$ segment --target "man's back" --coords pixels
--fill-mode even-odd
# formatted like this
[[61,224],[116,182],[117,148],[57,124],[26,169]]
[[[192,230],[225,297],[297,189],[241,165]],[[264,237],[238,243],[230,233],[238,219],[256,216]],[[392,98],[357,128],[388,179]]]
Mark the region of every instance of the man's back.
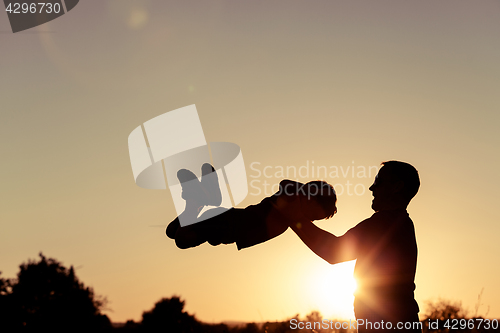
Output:
[[394,322],[403,321],[418,321],[418,306],[414,298],[416,264],[417,260],[417,247],[413,223],[406,211],[402,209],[378,212],[349,230],[343,237],[344,241],[352,244],[355,248],[357,260],[354,273],[358,286],[355,296],[354,308],[357,319],[364,319],[372,322],[381,320]]

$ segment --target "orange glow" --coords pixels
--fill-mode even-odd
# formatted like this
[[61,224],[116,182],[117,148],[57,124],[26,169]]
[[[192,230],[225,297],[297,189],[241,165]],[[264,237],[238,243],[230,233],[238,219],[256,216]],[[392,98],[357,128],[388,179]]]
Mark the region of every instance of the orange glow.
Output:
[[335,319],[349,319],[354,318],[353,307],[354,296],[353,295],[357,287],[356,282],[353,276],[355,261],[348,262],[334,265],[318,265],[310,274],[308,281],[308,292],[311,304],[317,308],[325,318]]

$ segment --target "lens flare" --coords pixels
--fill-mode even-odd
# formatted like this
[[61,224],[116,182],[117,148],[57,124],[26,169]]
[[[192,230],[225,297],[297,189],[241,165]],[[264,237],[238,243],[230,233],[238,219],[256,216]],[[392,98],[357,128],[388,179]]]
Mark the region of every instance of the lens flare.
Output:
[[308,295],[310,295],[309,301],[313,307],[320,311],[324,318],[335,319],[354,319],[353,305],[354,299],[353,293],[355,292],[357,285],[353,275],[355,260],[343,263],[332,265],[318,264],[318,267],[313,269],[310,273],[308,281]]

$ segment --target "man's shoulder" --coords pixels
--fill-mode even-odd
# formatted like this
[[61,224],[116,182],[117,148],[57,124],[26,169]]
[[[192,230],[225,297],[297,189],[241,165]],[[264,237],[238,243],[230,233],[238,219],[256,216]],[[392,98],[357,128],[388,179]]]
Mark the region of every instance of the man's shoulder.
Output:
[[368,229],[373,225],[374,221],[372,218],[374,216],[372,216],[360,222],[346,232],[345,236],[346,235],[353,237],[359,237],[366,233],[367,229]]
[[379,211],[374,213],[369,219],[380,223],[381,222],[387,222],[389,223],[405,221],[411,221],[411,220],[408,213],[405,209],[396,209],[398,210],[393,210]]
[[359,237],[365,235],[374,235],[378,230],[383,231],[385,230],[395,223],[400,223],[401,221],[410,222],[412,226],[413,223],[405,209],[398,211],[382,211],[376,212],[371,216],[360,222],[355,226],[348,231],[355,235]]

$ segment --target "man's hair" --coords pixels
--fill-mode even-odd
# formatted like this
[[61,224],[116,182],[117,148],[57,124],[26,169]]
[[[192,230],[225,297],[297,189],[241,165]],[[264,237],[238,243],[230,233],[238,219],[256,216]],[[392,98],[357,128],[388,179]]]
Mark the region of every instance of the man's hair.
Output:
[[418,191],[420,185],[420,181],[418,172],[413,166],[409,164],[404,162],[391,160],[391,161],[382,162],[383,167],[388,173],[390,177],[393,182],[403,181],[404,185],[402,190],[402,194],[408,202],[415,196]]
[[317,180],[319,181],[312,181],[305,184],[304,187],[305,192],[308,199],[314,198],[323,209],[327,215],[326,219],[330,218],[337,212],[336,203],[337,200],[336,193],[332,185],[331,185],[326,182]]

